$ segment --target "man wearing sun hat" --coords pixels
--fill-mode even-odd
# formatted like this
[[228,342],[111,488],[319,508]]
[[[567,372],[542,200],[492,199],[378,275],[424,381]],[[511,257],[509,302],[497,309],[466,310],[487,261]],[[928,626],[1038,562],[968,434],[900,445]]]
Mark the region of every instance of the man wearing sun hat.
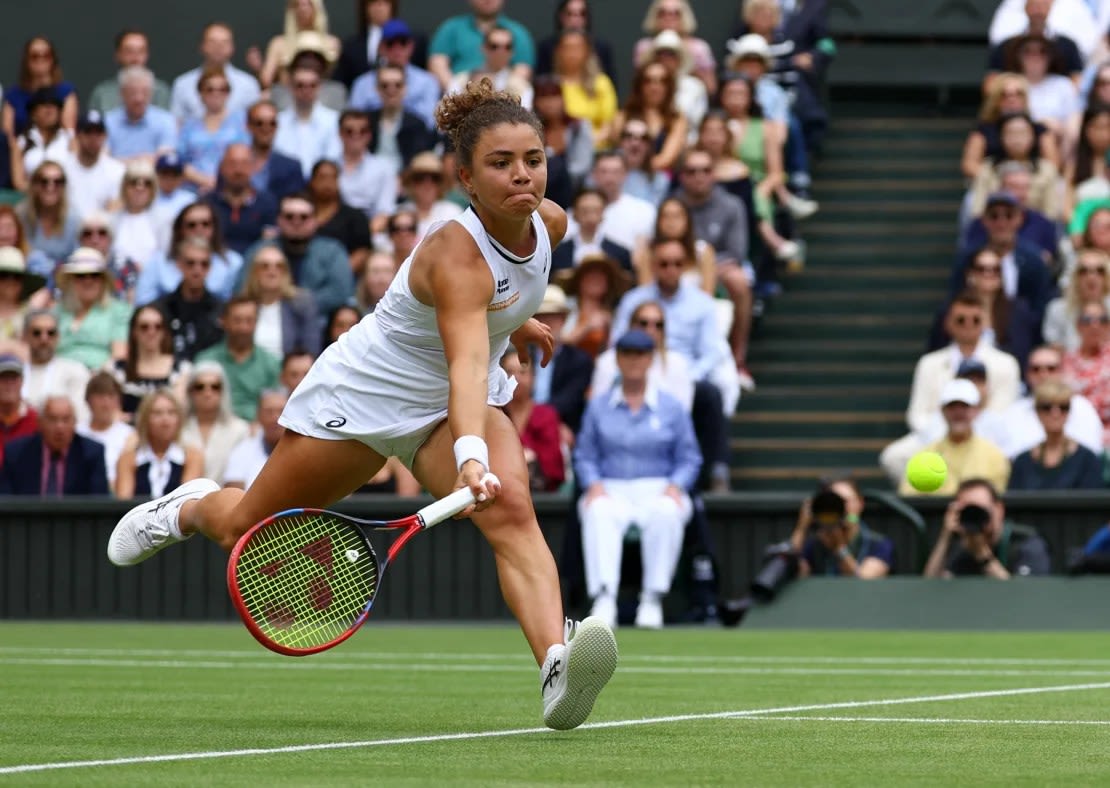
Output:
[[7,342],[17,339],[21,333],[24,310],[26,303],[32,294],[46,285],[46,278],[28,271],[24,255],[19,249],[12,247],[0,247],[0,293],[2,300],[10,302],[14,300],[21,305],[17,311],[5,318],[0,316],[0,351],[4,350]]

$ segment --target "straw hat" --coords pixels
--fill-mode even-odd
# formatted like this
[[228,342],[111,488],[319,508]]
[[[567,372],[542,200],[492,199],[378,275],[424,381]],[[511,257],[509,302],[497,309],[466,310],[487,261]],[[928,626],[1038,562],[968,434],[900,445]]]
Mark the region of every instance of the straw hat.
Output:
[[551,284],[546,287],[543,299],[535,314],[539,315],[548,314],[567,314],[570,310],[564,290],[557,285]]
[[94,273],[101,274],[108,286],[112,285],[112,276],[104,256],[98,250],[88,247],[80,247],[61,265],[56,276],[58,286],[63,289],[68,285],[70,276]]
[[619,298],[631,285],[631,278],[627,272],[622,269],[617,261],[605,254],[594,253],[586,255],[573,269],[565,270],[562,286],[567,295],[577,297],[582,279],[586,274],[595,271],[600,271],[606,276],[608,283],[606,301],[613,305]]
[[24,301],[32,294],[46,285],[46,278],[28,271],[23,253],[15,247],[0,247],[0,273],[14,273],[22,276],[22,286],[19,300]]
[[664,51],[671,51],[677,53],[679,60],[679,73],[684,74],[690,73],[693,65],[689,54],[679,33],[673,30],[663,30],[654,37],[649,45],[643,52],[637,65],[642,66],[654,59],[657,53]]

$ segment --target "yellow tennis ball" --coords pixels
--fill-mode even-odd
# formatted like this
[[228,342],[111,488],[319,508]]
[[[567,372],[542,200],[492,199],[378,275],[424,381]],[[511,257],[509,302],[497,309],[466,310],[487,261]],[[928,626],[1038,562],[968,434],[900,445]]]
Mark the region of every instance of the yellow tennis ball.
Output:
[[947,466],[943,458],[938,453],[925,451],[917,454],[912,457],[907,465],[906,476],[911,485],[920,492],[932,492],[940,488],[946,479],[947,471]]

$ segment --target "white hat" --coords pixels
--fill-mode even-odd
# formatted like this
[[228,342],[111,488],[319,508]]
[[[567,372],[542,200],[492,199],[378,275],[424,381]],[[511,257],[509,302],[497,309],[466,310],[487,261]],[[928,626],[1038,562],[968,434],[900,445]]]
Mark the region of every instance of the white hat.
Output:
[[941,407],[954,403],[963,403],[976,408],[980,403],[980,397],[978,389],[969,379],[959,378],[948,382],[942,390],[940,402]]
[[744,57],[755,56],[762,59],[769,69],[772,64],[772,57],[769,44],[763,36],[754,33],[750,33],[738,39],[730,39],[727,43],[728,55],[726,61],[726,65],[731,68],[734,62]]
[[539,307],[535,314],[567,314],[570,310],[565,292],[557,285],[548,285],[545,290],[543,299]]
[[667,29],[660,32],[652,39],[650,44],[644,51],[637,66],[641,66],[651,61],[659,51],[673,51],[679,56],[679,74],[688,74],[692,68],[692,61],[681,37],[676,31]]
[[70,255],[60,267],[56,276],[58,287],[64,287],[67,283],[70,276],[75,275],[97,273],[101,274],[109,284],[113,280],[104,256],[98,250],[88,247],[80,247]]

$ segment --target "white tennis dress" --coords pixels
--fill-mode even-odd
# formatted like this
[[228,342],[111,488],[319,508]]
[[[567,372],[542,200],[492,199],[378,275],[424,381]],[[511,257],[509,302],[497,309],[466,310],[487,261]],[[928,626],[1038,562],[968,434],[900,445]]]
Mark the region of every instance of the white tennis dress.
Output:
[[[433,308],[418,301],[408,284],[415,249],[402,265],[376,309],[324,351],[291,396],[279,420],[286,428],[311,437],[334,440],[353,439],[363,442],[383,456],[396,456],[410,469],[417,450],[447,414],[449,387],[447,363]],[[516,384],[498,364],[508,346],[510,335],[533,315],[543,299],[552,259],[549,234],[538,212],[531,214],[537,240],[535,252],[525,259],[516,256],[490,237],[472,208],[454,219],[471,234],[493,276],[494,293],[488,308],[489,344],[488,403],[499,407],[510,400]]]

